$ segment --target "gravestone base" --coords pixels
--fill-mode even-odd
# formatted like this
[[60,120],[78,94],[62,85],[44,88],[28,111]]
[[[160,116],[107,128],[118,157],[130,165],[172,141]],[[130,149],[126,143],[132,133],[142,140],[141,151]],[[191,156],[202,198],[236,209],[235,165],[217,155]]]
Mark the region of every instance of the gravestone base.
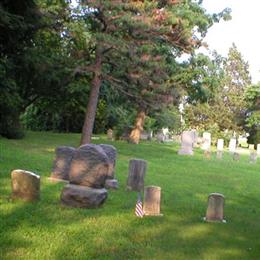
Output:
[[203,217],[203,221],[210,223],[227,223],[227,221],[225,219],[221,220],[207,220],[206,217]]
[[52,183],[62,183],[67,184],[70,182],[67,180],[65,180],[57,178],[51,177],[46,178]]

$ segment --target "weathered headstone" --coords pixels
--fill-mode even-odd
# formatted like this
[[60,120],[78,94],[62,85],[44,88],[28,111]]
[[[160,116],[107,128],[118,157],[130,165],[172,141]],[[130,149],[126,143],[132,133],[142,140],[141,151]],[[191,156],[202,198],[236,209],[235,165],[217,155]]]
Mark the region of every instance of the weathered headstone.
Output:
[[236,152],[234,152],[233,155],[233,160],[235,161],[239,161],[240,159],[240,154]]
[[251,151],[250,154],[250,155],[249,159],[250,163],[256,163],[257,161],[257,153],[255,151]]
[[26,201],[35,201],[39,199],[40,197],[40,176],[37,175],[29,171],[21,170],[14,170],[11,172],[12,190],[12,198],[16,199],[17,197]]
[[127,185],[127,190],[134,191],[143,191],[144,187],[144,179],[146,171],[147,166],[147,162],[145,160],[137,159],[133,159],[129,161],[129,171]]
[[208,205],[205,220],[209,222],[225,222],[224,217],[224,197],[222,194],[218,193],[211,193],[208,198]]
[[260,156],[260,144],[257,144],[257,155]]
[[204,132],[203,135],[202,139],[203,139],[202,143],[202,147],[200,147],[204,150],[210,150],[211,146],[211,134],[207,132]]
[[102,205],[106,199],[107,197],[107,190],[103,188],[101,189],[97,189],[89,187],[70,184],[67,184],[63,189],[61,193],[61,200],[62,204],[72,207],[83,208],[96,208]]
[[100,144],[99,146],[103,149],[107,156],[109,161],[109,163],[108,178],[109,178],[113,179],[115,174],[114,172],[116,160],[117,152],[116,148],[114,146],[105,144]]
[[254,144],[249,144],[249,150],[254,150]]
[[216,153],[217,159],[222,159],[223,155],[223,151],[217,151]]
[[69,173],[71,161],[74,153],[75,153],[76,149],[72,147],[62,146],[61,147],[57,147],[55,151],[56,156],[54,161],[53,163],[53,167],[50,179],[59,181],[59,180],[63,181],[62,180],[68,181],[69,179]]
[[108,129],[107,132],[107,139],[109,140],[113,140],[113,130],[112,129]]
[[118,189],[118,181],[115,179],[107,179],[105,183],[105,187],[106,189],[110,189],[114,190]]
[[178,152],[179,155],[193,155],[193,144],[195,139],[195,135],[193,131],[185,131],[182,133],[181,142],[181,148]]
[[146,186],[144,190],[144,203],[143,210],[145,215],[150,216],[161,216],[160,211],[161,193],[161,188],[156,186]]
[[163,132],[162,133],[162,129],[159,133],[157,133],[156,137],[158,142],[162,142],[163,143],[164,142],[166,138]]
[[217,151],[223,151],[224,147],[224,140],[222,139],[218,139],[217,142]]
[[231,138],[229,144],[229,152],[234,153],[236,150],[236,139],[235,138]]
[[82,146],[76,150],[73,156],[69,173],[69,179],[71,184],[75,184],[83,186],[86,186],[94,188],[103,188],[105,184],[106,179],[111,178],[109,175],[109,161],[108,157],[104,151],[100,146],[92,144],[88,144]]
[[211,160],[211,151],[209,150],[205,150],[204,153],[204,157],[209,160],[210,158]]

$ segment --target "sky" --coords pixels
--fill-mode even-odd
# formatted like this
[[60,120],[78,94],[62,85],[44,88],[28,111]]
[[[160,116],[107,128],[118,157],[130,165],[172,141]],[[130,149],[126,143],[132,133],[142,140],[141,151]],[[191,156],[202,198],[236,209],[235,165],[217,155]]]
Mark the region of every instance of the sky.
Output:
[[203,0],[203,6],[207,11],[209,13],[219,12],[228,7],[232,9],[232,20],[228,21],[222,21],[218,24],[214,24],[209,30],[205,40],[208,44],[211,50],[215,50],[222,55],[226,57],[229,49],[233,41],[241,53],[245,61],[248,61],[253,83],[260,82],[260,35],[259,31],[260,21],[260,0]]

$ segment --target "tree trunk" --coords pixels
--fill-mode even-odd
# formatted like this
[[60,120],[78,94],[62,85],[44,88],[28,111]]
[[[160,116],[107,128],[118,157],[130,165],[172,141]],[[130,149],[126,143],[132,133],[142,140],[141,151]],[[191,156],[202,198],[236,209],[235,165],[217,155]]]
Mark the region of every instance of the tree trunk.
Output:
[[91,89],[89,99],[85,116],[84,124],[83,126],[81,138],[81,145],[91,143],[91,138],[93,130],[96,112],[98,102],[99,94],[101,83],[101,50],[97,48],[95,64],[94,76],[91,83]]
[[144,123],[145,119],[145,112],[143,111],[139,111],[137,115],[137,116],[134,129],[131,132],[129,138],[129,140],[131,143],[138,144],[140,140],[141,133],[143,130]]

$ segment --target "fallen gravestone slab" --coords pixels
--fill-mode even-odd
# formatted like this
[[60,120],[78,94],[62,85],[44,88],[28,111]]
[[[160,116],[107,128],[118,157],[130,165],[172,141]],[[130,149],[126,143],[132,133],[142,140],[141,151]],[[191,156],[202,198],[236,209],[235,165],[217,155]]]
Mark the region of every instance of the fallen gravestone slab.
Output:
[[98,145],[101,147],[107,156],[109,161],[108,177],[112,179],[113,179],[115,174],[114,172],[116,160],[117,155],[117,151],[115,147],[111,145],[103,144]]
[[68,181],[69,179],[69,173],[71,161],[74,153],[75,153],[76,149],[72,147],[62,146],[61,147],[57,147],[55,151],[56,156],[54,161],[53,163],[53,167],[52,171],[51,176],[49,179],[49,180],[54,181]]
[[146,186],[144,190],[144,205],[143,210],[145,215],[148,216],[162,216],[162,214],[160,212],[161,193],[161,188],[156,186]]
[[208,198],[208,205],[207,209],[206,216],[204,219],[205,221],[210,222],[226,222],[224,219],[224,195],[223,195],[219,193],[211,193]]
[[11,172],[12,190],[12,198],[17,199],[17,198],[22,199],[26,201],[35,201],[39,199],[40,197],[40,176],[37,175],[31,172],[23,170],[14,170]]
[[61,203],[68,206],[72,207],[81,208],[95,208],[99,207],[104,203],[107,198],[107,190],[103,188],[101,189],[96,189],[84,186],[75,185],[71,184],[67,184],[63,189],[61,193]]
[[132,191],[143,191],[144,187],[144,179],[146,171],[147,166],[147,162],[145,160],[137,159],[133,159],[129,161],[129,171],[127,183],[127,190]]
[[104,151],[100,146],[92,144],[88,144],[82,146],[76,150],[73,156],[69,173],[69,179],[71,184],[75,184],[83,186],[86,186],[94,188],[103,188],[105,184],[106,179],[111,178],[109,175],[109,161],[108,157]]

